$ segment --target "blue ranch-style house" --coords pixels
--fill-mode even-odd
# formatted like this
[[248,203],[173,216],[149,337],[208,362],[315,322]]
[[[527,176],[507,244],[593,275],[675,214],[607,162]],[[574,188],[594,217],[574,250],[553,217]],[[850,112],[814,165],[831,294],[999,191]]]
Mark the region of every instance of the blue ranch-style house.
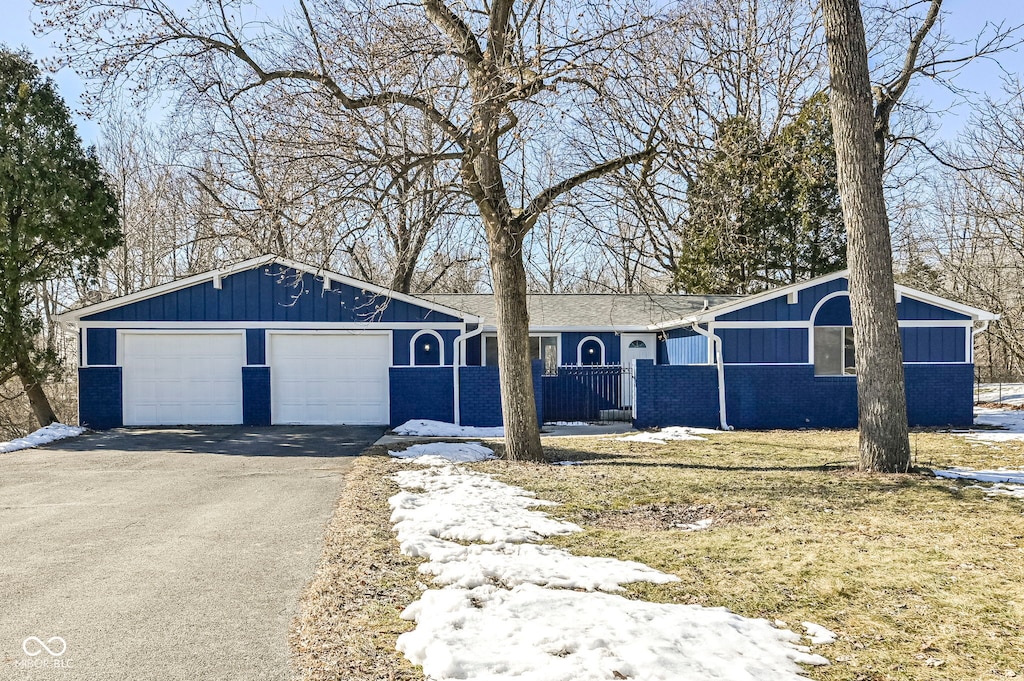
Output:
[[[264,256],[65,313],[58,319],[77,325],[80,334],[79,413],[80,424],[97,429],[125,426],[225,424],[370,424],[395,426],[410,419],[429,419],[479,426],[501,425],[494,305],[492,295],[403,295],[349,277],[274,256]],[[545,421],[582,420],[625,416],[639,427],[682,425],[762,429],[855,427],[857,421],[855,340],[852,335],[846,271],[750,296],[534,294],[529,300],[533,380],[539,415]],[[973,340],[996,316],[985,311],[898,285],[895,292],[903,346],[909,418],[911,426],[963,426],[972,423]]]

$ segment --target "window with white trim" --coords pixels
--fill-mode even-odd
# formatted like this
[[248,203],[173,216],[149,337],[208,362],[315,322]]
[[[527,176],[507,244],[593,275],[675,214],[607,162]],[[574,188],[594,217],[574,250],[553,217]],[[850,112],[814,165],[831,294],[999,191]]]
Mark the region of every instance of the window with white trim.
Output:
[[[544,363],[544,374],[549,375],[557,374],[558,363],[558,336],[554,335],[538,336],[529,337],[530,355],[530,360],[542,359]],[[498,364],[497,335],[484,336],[484,364],[489,366]]]
[[851,376],[856,374],[856,355],[853,331],[852,327],[838,327],[816,326],[814,330],[814,363],[816,376]]

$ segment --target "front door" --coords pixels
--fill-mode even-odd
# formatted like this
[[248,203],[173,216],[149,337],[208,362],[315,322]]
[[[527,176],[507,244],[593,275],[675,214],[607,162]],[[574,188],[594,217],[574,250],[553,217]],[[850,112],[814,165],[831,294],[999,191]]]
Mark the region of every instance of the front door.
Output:
[[621,363],[623,370],[621,380],[620,399],[622,408],[628,408],[634,406],[634,373],[636,360],[656,360],[656,334],[650,333],[624,333],[620,335],[621,343]]

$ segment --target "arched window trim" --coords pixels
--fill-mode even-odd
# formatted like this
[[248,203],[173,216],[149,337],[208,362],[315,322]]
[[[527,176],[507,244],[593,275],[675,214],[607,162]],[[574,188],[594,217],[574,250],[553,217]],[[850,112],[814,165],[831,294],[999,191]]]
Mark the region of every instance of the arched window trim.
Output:
[[577,346],[577,366],[583,366],[582,357],[583,345],[589,341],[595,341],[598,345],[600,349],[600,360],[597,365],[605,365],[606,353],[605,345],[601,339],[595,336],[587,336],[580,340]]
[[828,294],[822,297],[815,305],[812,310],[809,318],[810,326],[808,330],[808,363],[814,365],[815,361],[814,342],[814,333],[816,326],[816,318],[820,310],[825,304],[834,299],[842,297],[849,297],[849,290],[840,290]]
[[[439,349],[439,366],[445,366],[445,352],[443,340],[439,333],[430,329],[422,329],[414,334],[410,341],[410,366],[417,366],[416,361],[416,342],[422,335],[432,335],[437,341]],[[431,364],[429,365],[419,365],[421,366],[436,366]]]
[[647,346],[646,342],[640,339],[635,339],[628,344],[628,349],[640,349],[642,348],[646,350]]

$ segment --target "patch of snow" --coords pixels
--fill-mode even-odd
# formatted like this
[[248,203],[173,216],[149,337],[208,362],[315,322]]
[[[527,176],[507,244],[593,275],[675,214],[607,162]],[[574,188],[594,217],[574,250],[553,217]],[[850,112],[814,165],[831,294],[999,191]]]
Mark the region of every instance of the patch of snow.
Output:
[[664,428],[655,432],[641,432],[616,439],[621,441],[642,442],[658,444],[665,444],[670,441],[703,441],[707,439],[701,435],[718,434],[722,431],[701,428],[673,426]]
[[[401,635],[396,646],[432,680],[533,678],[548,681],[570,681],[612,678],[714,680],[720,679],[794,681],[804,678],[799,664],[823,665],[829,662],[799,644],[800,635],[761,619],[747,619],[722,608],[650,603],[602,593],[636,581],[664,583],[678,579],[639,563],[606,558],[576,556],[556,547],[528,543],[543,537],[581,531],[577,525],[553,519],[535,507],[556,505],[523,489],[501,483],[492,476],[450,465],[398,472],[393,478],[403,490],[389,499],[402,553],[428,559],[419,569],[445,588],[425,590],[401,615],[416,622],[415,630]],[[465,545],[458,541],[490,543]]]
[[[532,507],[557,505],[552,502],[536,499],[531,492],[499,482],[488,475],[449,466],[399,472],[393,477],[403,490],[388,499],[393,510],[391,519],[400,542],[425,536],[431,536],[460,541],[493,542],[529,542],[549,536],[569,534],[583,530],[578,525],[554,519]],[[424,493],[412,493],[408,489],[421,489]]]
[[583,465],[585,463],[582,461],[571,461],[565,460],[567,461],[558,461],[552,462],[552,465],[565,466]]
[[427,437],[458,437],[477,438],[504,437],[504,432],[502,427],[487,428],[483,427],[459,426],[451,423],[421,419],[407,421],[407,422],[393,429],[396,434]]
[[560,427],[576,427],[589,426],[590,424],[586,422],[578,421],[556,421],[552,422],[547,422],[543,425],[559,426]]
[[494,458],[494,451],[478,443],[457,443],[435,442],[415,445],[401,451],[390,451],[389,454],[393,457],[401,459],[409,459],[416,463],[423,465],[443,465],[457,462],[461,463],[481,461]]
[[713,522],[713,518],[707,518],[696,521],[697,522],[677,526],[678,528],[688,532],[704,530],[709,528]]
[[987,496],[1009,496],[1015,498],[1024,499],[1024,485],[1009,485],[1000,483],[996,483],[988,487],[981,485],[973,485],[968,487],[984,490]]
[[976,393],[977,401],[982,402],[1001,402],[1009,404],[1024,404],[1024,383],[989,383],[979,385]]
[[801,623],[805,629],[808,637],[813,645],[817,645],[830,644],[835,642],[837,638],[836,634],[822,626],[814,623],[805,621]]
[[957,467],[950,469],[933,471],[937,477],[953,479],[967,479],[984,482],[1003,483],[1014,483],[1024,485],[1024,470],[1005,469],[985,470],[978,470]]
[[408,538],[401,543],[402,554],[428,558],[429,562],[419,565],[419,573],[433,575],[435,583],[469,589],[488,584],[498,584],[508,589],[526,583],[553,588],[611,591],[622,591],[622,584],[644,581],[660,584],[679,581],[678,577],[661,572],[641,563],[601,557],[577,556],[558,548],[548,545],[505,543],[464,545],[428,536],[421,536],[414,539]]
[[427,591],[401,614],[404,619],[416,621],[416,629],[399,637],[397,647],[432,680],[533,678],[548,681],[575,681],[617,678],[702,681],[715,679],[793,681],[805,680],[797,663],[822,666],[829,661],[798,644],[798,634],[774,628],[768,620],[743,618],[722,608],[650,603],[608,594],[546,589],[526,583],[511,590],[482,585],[474,589],[449,588]]
[[956,434],[973,440],[987,442],[1000,442],[1024,440],[1024,411],[1005,409],[975,408],[975,425],[990,426],[1000,428],[1000,430],[986,430],[952,431]]
[[59,440],[77,436],[85,432],[85,428],[58,423],[54,423],[37,430],[24,437],[15,439],[5,442],[0,442],[0,453],[6,453],[39,446]]

